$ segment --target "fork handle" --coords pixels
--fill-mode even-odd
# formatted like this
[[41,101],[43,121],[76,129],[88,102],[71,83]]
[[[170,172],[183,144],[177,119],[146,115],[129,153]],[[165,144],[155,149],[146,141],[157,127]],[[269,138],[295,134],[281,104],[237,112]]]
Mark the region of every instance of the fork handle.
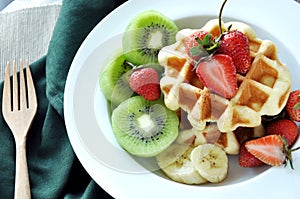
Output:
[[29,179],[27,162],[26,153],[26,143],[25,141],[18,144],[17,142],[16,145],[16,165],[15,184],[15,194],[14,198],[17,199],[29,199],[31,198],[30,187]]

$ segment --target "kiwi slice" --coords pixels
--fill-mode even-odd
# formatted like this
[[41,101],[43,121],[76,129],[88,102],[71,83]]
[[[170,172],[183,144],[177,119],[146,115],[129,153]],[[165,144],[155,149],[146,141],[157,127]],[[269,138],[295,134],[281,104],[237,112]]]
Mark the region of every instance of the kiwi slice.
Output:
[[123,49],[126,59],[136,65],[140,65],[148,63],[157,63],[158,61],[157,55],[162,47],[175,43],[175,39],[178,28],[174,22],[170,19],[161,13],[153,10],[149,10],[141,13],[136,16],[128,25],[123,36]]
[[114,59],[108,65],[101,74],[100,77],[99,84],[100,82],[100,88],[106,99],[110,101],[113,107],[117,106],[118,105],[125,100],[132,96],[134,92],[131,89],[129,85],[129,80],[132,68],[132,67],[126,60],[124,55],[123,54],[118,56]]
[[139,96],[133,96],[122,103],[112,112],[112,125],[113,131],[117,140],[122,147],[131,154],[142,157],[153,157],[164,150],[171,145],[178,135],[179,120],[176,113],[166,108],[162,99],[155,101],[148,101]]

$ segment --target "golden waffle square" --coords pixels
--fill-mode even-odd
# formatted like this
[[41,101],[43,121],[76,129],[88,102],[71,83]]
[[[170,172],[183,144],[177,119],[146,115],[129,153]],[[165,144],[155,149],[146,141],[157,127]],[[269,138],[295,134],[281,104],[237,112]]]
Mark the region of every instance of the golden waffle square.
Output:
[[[227,27],[231,24],[231,30],[237,29],[245,34],[249,41],[250,49],[250,53],[252,60],[251,68],[245,76],[237,74],[238,84],[238,92],[232,99],[226,99],[211,92],[201,84],[194,70],[193,62],[186,52],[182,41],[187,37],[200,29],[186,29],[179,31],[176,37],[177,42],[169,46],[164,47],[160,52],[158,56],[159,62],[165,69],[165,75],[160,82],[166,106],[172,110],[182,109],[187,113],[187,117],[192,126],[200,130],[204,130],[208,122],[215,122],[221,132],[230,132],[239,127],[255,127],[261,125],[261,116],[266,115],[276,115],[284,108],[291,88],[291,76],[288,67],[280,62],[277,55],[277,49],[275,45],[272,41],[258,39],[252,28],[246,24],[239,22],[230,22],[226,24],[222,23],[222,27]],[[220,35],[218,20],[214,19],[206,23],[201,29],[211,33],[215,36]]]

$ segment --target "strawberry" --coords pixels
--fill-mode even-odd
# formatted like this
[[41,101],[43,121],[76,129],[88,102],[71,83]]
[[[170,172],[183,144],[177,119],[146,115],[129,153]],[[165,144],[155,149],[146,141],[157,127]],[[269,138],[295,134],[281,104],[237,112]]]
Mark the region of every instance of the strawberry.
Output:
[[240,146],[239,159],[239,165],[243,167],[255,167],[263,165],[264,163],[257,158],[249,152],[248,151],[245,146],[245,143],[244,143]]
[[244,74],[246,74],[249,69],[251,65],[251,61],[250,50],[248,39],[242,32],[235,30],[228,32],[224,34],[221,40],[220,45],[218,49],[218,53],[220,53],[228,55],[232,57],[234,64],[236,67],[237,73]]
[[212,47],[210,46],[214,44],[214,37],[206,31],[198,30],[200,31],[197,31],[188,37],[184,40],[184,46],[187,53],[193,60],[197,62],[201,57],[209,55],[205,48],[207,48]]
[[215,55],[207,57],[207,59],[200,61],[199,65],[197,66],[196,73],[203,85],[210,89],[212,91],[226,98],[232,98],[236,93],[238,88],[237,83],[236,73],[236,69],[231,58],[229,56],[221,54],[215,54]]
[[292,119],[298,122],[300,122],[300,90],[298,89],[299,90],[295,90],[290,93],[287,103],[285,108],[287,113],[290,117]]
[[151,68],[140,68],[133,71],[130,77],[130,81],[129,81],[131,89],[138,94],[146,99],[151,101],[156,100],[160,97],[161,91],[160,92],[159,76],[158,72],[155,69]]
[[281,119],[277,120],[274,120],[269,123],[266,129],[266,133],[267,135],[271,135],[275,134],[280,135],[287,141],[289,147],[293,146],[292,145],[295,141],[298,136],[298,128],[296,124],[296,123],[291,120],[287,119]]
[[288,149],[286,140],[280,135],[268,135],[263,137],[256,139],[248,141],[245,144],[246,149],[257,158],[263,162],[269,165],[274,166],[278,166],[283,164],[286,165],[288,161],[289,162],[292,169],[295,169],[293,168],[292,159],[292,151],[298,150],[300,147],[297,148],[292,150]]

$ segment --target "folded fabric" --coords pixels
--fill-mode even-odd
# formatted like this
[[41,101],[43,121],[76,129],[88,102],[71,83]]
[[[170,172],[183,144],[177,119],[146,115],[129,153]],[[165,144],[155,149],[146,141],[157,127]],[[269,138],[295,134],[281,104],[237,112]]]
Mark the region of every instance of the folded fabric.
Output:
[[[85,38],[92,29],[99,21],[120,4],[125,1],[103,0],[64,0],[62,6],[60,14],[51,39],[47,55],[43,57],[31,64],[32,73],[37,93],[38,105],[38,110],[30,130],[27,141],[27,157],[32,198],[52,199],[55,198],[112,198],[108,194],[99,187],[86,172],[78,160],[73,150],[68,138],[65,126],[63,114],[63,96],[65,83],[71,63],[78,49]],[[13,137],[1,113],[0,118],[0,198],[13,198],[14,192],[15,164],[15,146]],[[2,99],[3,83],[0,83],[0,95]],[[2,100],[0,102],[2,108]]]

